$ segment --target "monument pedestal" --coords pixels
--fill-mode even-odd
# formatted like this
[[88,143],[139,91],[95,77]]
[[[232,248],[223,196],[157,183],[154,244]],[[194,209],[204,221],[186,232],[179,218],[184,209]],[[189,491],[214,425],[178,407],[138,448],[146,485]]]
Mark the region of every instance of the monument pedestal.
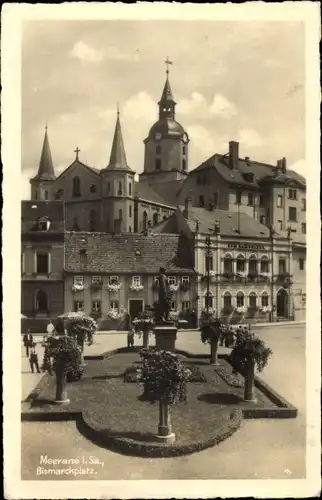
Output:
[[154,331],[156,342],[156,349],[158,350],[175,351],[175,344],[177,336],[177,328],[174,324],[169,322],[170,323],[164,323],[156,324],[153,331]]
[[158,432],[156,436],[157,440],[164,443],[169,444],[173,443],[175,440],[175,435],[172,431],[169,408],[168,404],[164,403],[163,401],[159,401],[159,419]]

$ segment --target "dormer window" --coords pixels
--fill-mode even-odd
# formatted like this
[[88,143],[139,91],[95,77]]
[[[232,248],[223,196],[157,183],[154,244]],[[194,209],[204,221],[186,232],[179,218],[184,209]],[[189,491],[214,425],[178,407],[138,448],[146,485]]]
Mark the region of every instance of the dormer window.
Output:
[[37,222],[37,229],[40,231],[48,231],[50,228],[51,223],[48,218],[44,217],[43,218],[39,218]]

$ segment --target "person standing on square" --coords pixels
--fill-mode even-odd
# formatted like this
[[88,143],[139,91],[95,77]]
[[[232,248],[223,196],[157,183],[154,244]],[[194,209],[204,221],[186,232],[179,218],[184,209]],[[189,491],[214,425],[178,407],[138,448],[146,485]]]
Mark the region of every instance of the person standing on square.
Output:
[[47,333],[48,337],[52,336],[54,331],[55,331],[55,327],[52,322],[51,320],[50,320],[47,326]]
[[23,343],[26,349],[26,356],[29,357],[29,349],[31,346],[33,342],[33,337],[29,330],[26,331],[28,332],[24,334],[23,339]]
[[29,360],[32,373],[34,373],[34,366],[36,367],[37,373],[41,373],[40,372],[38,361],[38,355],[36,351],[36,344],[37,343],[33,342],[31,347]]

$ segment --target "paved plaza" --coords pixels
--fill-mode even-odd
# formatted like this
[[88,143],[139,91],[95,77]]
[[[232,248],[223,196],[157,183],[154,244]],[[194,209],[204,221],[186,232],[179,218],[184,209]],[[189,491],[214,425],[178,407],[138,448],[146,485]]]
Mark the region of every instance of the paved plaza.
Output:
[[[229,479],[292,479],[305,477],[305,355],[305,325],[275,325],[271,327],[254,329],[273,351],[273,356],[261,377],[299,410],[297,419],[253,420],[244,420],[239,430],[231,437],[217,446],[189,456],[163,459],[150,459],[124,456],[99,447],[83,437],[77,430],[75,422],[22,422],[22,480],[42,479],[71,480],[73,476],[37,476],[36,471],[42,456],[46,455],[51,458],[80,458],[97,457],[104,466],[97,466],[94,470],[94,475],[83,477],[87,480],[92,479]],[[126,335],[118,333],[95,335],[95,345],[86,348],[86,354],[96,354],[126,345]],[[209,347],[201,344],[199,331],[182,331],[178,333],[177,347],[196,353],[209,353]],[[23,356],[22,367],[22,379],[23,399],[30,391],[42,375],[28,373],[28,360]],[[38,350],[41,360],[43,350],[39,345]]]

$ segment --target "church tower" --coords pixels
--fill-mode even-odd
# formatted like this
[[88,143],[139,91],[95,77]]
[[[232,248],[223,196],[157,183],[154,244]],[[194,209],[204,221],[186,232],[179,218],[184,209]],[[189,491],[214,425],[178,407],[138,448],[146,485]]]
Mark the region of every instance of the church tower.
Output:
[[120,114],[118,109],[115,129],[110,156],[109,164],[102,172],[102,180],[103,184],[102,189],[103,198],[102,201],[102,211],[103,231],[110,232],[134,232],[134,178],[135,172],[131,170],[127,163],[120,120]]
[[144,171],[140,176],[140,182],[144,181],[152,185],[177,180],[185,179],[188,174],[188,149],[189,137],[182,126],[175,120],[176,105],[171,88],[169,78],[169,65],[173,63],[168,59],[165,61],[167,66],[165,83],[159,103],[159,119],[151,128],[147,137],[144,141],[145,147]]
[[38,172],[34,178],[30,179],[31,191],[31,200],[54,200],[54,191],[53,186],[56,178],[54,170],[48,136],[48,130],[46,124],[45,130],[45,134],[42,149],[39,165]]

